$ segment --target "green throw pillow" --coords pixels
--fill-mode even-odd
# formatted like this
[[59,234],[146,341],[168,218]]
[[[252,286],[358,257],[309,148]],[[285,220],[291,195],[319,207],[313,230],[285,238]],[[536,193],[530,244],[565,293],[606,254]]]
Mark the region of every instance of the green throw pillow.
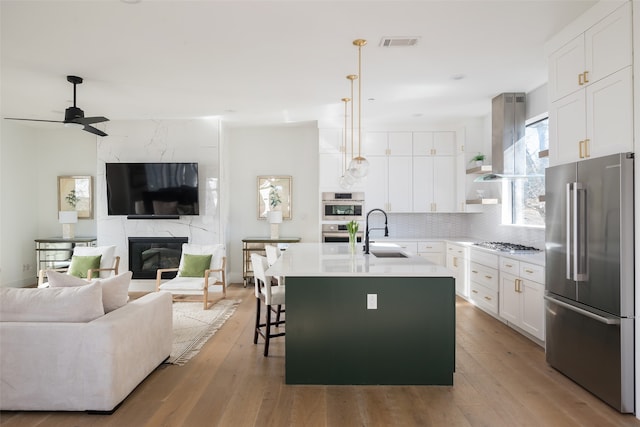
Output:
[[182,269],[180,273],[180,277],[204,277],[204,271],[209,269],[211,261],[212,255],[203,255],[183,254],[184,260]]
[[100,269],[101,255],[89,256],[79,256],[73,255],[71,263],[69,270],[69,274],[81,278],[87,278],[89,269]]

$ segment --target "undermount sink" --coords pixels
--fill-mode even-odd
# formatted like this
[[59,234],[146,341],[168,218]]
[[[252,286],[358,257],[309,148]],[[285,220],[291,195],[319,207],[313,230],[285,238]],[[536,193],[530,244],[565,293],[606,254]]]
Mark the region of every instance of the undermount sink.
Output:
[[371,254],[377,257],[382,258],[406,258],[409,257],[405,254],[401,252],[396,252],[382,251],[378,252],[372,251]]

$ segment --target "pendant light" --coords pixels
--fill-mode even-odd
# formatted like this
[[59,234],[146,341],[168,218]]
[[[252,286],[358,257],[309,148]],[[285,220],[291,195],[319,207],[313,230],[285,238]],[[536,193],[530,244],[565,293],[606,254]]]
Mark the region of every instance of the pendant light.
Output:
[[[347,132],[348,128],[347,125],[348,109],[347,105],[351,100],[351,98],[341,98],[344,103],[344,120],[343,143],[343,172],[339,182],[340,187],[347,190],[351,188],[356,181],[354,177],[349,173],[347,166]],[[352,153],[353,151],[353,143],[352,145]]]
[[361,67],[362,69],[361,53],[362,47],[366,45],[367,41],[363,39],[355,39],[352,44],[358,47],[358,124],[358,156],[353,158],[349,166],[349,171],[352,176],[358,179],[366,176],[368,172],[369,162],[361,155],[362,135],[361,129],[362,107],[362,93],[361,89],[362,83],[362,74]]

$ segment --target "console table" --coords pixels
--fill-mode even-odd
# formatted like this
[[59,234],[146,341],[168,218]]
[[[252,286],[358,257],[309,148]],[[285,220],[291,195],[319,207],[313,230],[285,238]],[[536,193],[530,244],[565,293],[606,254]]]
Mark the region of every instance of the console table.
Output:
[[52,238],[35,239],[36,263],[36,273],[42,269],[49,269],[64,268],[70,265],[71,259],[75,246],[96,246],[97,241],[96,237],[77,237],[73,238],[51,237]]
[[266,244],[271,244],[276,245],[280,243],[297,243],[301,241],[301,238],[297,237],[282,237],[274,239],[267,237],[249,237],[242,239],[243,245],[243,273],[244,287],[246,287],[249,281],[254,277],[251,262],[251,253],[257,253],[261,255],[266,255],[264,248]]

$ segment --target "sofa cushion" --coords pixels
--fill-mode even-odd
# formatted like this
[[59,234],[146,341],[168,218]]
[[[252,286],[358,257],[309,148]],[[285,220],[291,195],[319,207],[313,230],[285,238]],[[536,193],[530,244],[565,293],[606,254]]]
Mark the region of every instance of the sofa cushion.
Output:
[[[105,313],[108,313],[126,304],[128,300],[128,290],[133,272],[127,271],[116,276],[92,281],[91,283],[97,282],[101,285],[102,291],[102,299]],[[84,286],[90,283],[85,280],[67,274],[54,271],[48,269],[47,274],[50,287],[69,287]]]
[[129,299],[128,291],[132,275],[132,271],[128,271],[115,276],[99,280],[102,287],[102,299],[105,313],[108,313],[125,305]]
[[68,287],[83,286],[88,284],[89,282],[85,279],[80,278],[66,273],[59,272],[52,270],[47,270],[46,275],[48,280],[47,284],[51,287]]
[[102,300],[102,290],[99,282],[94,282],[85,286],[58,288],[0,288],[0,321],[5,322],[88,322],[104,315],[104,310]]
[[83,278],[88,278],[88,269],[100,269],[101,255],[83,256],[73,255],[69,269],[69,274],[76,277]]

